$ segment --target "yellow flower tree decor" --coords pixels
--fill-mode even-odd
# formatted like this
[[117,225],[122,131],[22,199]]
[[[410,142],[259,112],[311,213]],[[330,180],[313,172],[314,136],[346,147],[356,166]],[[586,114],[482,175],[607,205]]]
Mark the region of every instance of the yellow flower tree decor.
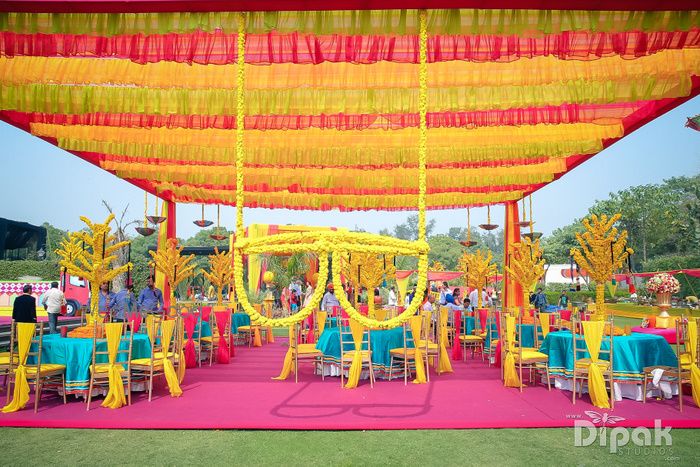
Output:
[[628,234],[626,230],[620,232],[613,226],[622,216],[618,213],[609,218],[604,214],[599,217],[594,214],[582,221],[586,231],[582,234],[576,234],[576,238],[581,248],[571,248],[570,253],[579,266],[586,271],[591,278],[596,282],[596,306],[595,319],[604,319],[605,314],[604,291],[606,282],[612,279],[614,271],[622,267],[629,255],[633,253],[632,249],[626,247]]
[[434,260],[430,269],[432,271],[445,271],[445,269],[444,265],[440,262],[436,260]]
[[381,285],[386,278],[395,276],[396,271],[393,256],[370,253],[355,252],[343,258],[342,263],[342,271],[345,278],[351,282],[358,295],[361,287],[365,287],[368,292],[368,316],[374,320],[375,315],[374,308],[373,292],[375,288]]
[[523,307],[526,307],[529,302],[529,293],[544,274],[544,261],[541,256],[543,252],[541,248],[539,238],[533,242],[529,237],[523,237],[520,242],[513,245],[514,249],[510,257],[510,266],[506,266],[506,270],[510,274],[514,281],[521,285],[523,296]]
[[480,292],[486,285],[488,277],[497,273],[496,265],[492,262],[493,256],[491,251],[487,251],[477,250],[476,253],[465,252],[459,260],[459,268],[463,275],[464,281],[467,286],[477,289],[480,293],[476,293],[478,297],[477,304],[478,309],[482,307],[482,295]]
[[174,238],[167,239],[166,246],[155,251],[148,251],[153,259],[153,264],[155,268],[163,274],[169,286],[170,292],[170,302],[173,303],[174,293],[175,290],[180,283],[193,276],[195,271],[195,264],[190,264],[194,258],[194,255],[182,256],[181,253],[184,247],[178,245],[178,241]]
[[132,263],[128,263],[114,268],[112,263],[117,259],[116,252],[128,245],[129,241],[116,242],[116,236],[112,234],[110,224],[115,217],[111,213],[103,223],[94,223],[86,217],[82,216],[79,218],[87,225],[87,230],[71,233],[68,238],[64,239],[56,253],[61,257],[60,264],[69,274],[87,279],[89,281],[91,294],[90,309],[92,315],[97,316],[99,307],[98,298],[99,288],[101,284],[112,280],[117,276],[127,271]]
[[202,271],[207,280],[217,288],[217,305],[222,305],[223,299],[223,292],[224,288],[230,286],[234,280],[234,270],[232,260],[232,254],[229,252],[219,252],[217,247],[215,247],[215,255],[208,255],[211,271]]

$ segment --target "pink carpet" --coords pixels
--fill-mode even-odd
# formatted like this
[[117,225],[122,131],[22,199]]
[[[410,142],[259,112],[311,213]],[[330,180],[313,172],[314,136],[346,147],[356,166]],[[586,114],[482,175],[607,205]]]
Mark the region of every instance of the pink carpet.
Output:
[[[391,381],[378,380],[373,390],[365,380],[354,390],[341,389],[339,378],[328,377],[325,382],[312,374],[310,363],[302,364],[298,385],[293,380],[273,382],[270,378],[278,373],[287,344],[279,338],[277,343],[258,348],[239,347],[231,364],[188,370],[181,399],[171,398],[162,383],[154,391],[154,399],[150,404],[143,393],[136,393],[133,405],[116,410],[101,408],[99,397],[90,412],[85,412],[85,406],[71,397],[65,407],[54,394],[44,396],[37,415],[30,408],[14,414],[0,414],[0,426],[95,428],[232,429],[318,429],[322,430],[464,428],[570,427],[578,419],[589,420],[586,410],[602,411],[589,403],[587,395],[572,406],[570,392],[555,390],[549,392],[542,386],[525,388],[523,393],[501,386],[498,368],[490,368],[479,360],[467,363],[453,362],[455,373],[441,376],[431,375],[431,384],[404,386],[402,379]],[[677,410],[677,399],[666,401],[650,400],[646,405],[628,399],[616,404],[614,414],[624,418],[617,426],[653,426],[654,419],[661,419],[664,425],[679,428],[700,428],[700,409],[694,405],[690,396],[686,396],[683,414]]]

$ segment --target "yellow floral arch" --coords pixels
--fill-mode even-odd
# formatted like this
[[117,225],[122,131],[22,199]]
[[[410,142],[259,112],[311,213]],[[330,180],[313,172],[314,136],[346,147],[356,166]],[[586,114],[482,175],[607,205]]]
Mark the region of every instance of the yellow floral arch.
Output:
[[[426,214],[427,102],[427,14],[425,10],[419,10],[419,50],[420,54],[419,77],[419,148],[418,241],[408,241],[368,233],[348,232],[308,232],[283,234],[253,239],[248,239],[239,234],[234,245],[234,277],[240,304],[253,321],[264,326],[291,326],[306,319],[319,304],[325,291],[325,287],[317,286],[309,303],[296,314],[288,317],[275,319],[266,317],[257,312],[248,299],[243,278],[243,255],[264,253],[292,253],[310,251],[319,256],[319,278],[328,277],[329,254],[332,260],[332,277],[335,288],[342,292],[341,269],[341,257],[346,253],[363,252],[418,257],[418,280],[417,289],[412,301],[403,313],[387,321],[380,321],[361,315],[341,292],[337,296],[340,304],[351,318],[367,327],[388,329],[399,326],[413,316],[422,303],[427,285],[428,257],[429,246],[426,240]],[[243,232],[244,180],[244,133],[245,65],[246,13],[238,12],[237,66],[236,165],[236,232]]]

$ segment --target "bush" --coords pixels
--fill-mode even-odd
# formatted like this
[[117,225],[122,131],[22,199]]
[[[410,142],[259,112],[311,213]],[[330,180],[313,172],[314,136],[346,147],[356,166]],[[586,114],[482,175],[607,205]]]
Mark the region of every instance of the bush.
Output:
[[46,281],[54,280],[58,280],[60,276],[60,268],[57,262],[53,261],[23,260],[12,261],[0,260],[0,280],[11,281],[15,281],[24,276],[34,276]]
[[[658,256],[644,263],[643,268],[644,271],[664,271],[682,269],[700,268],[700,255],[665,255]],[[680,274],[676,276],[681,286],[681,291],[673,296],[682,297],[700,294],[700,278],[691,277],[684,274]],[[646,290],[646,279],[638,289],[638,294],[650,295]]]

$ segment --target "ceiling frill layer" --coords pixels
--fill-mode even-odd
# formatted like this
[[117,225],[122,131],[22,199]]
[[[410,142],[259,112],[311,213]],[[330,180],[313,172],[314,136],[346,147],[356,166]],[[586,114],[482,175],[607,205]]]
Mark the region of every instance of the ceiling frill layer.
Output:
[[[554,180],[645,123],[700,92],[700,11],[596,11],[447,9],[428,11],[428,103],[427,208],[440,209],[501,203],[516,200]],[[0,118],[170,201],[235,205],[236,51],[236,13],[228,12],[63,13],[10,11],[0,13]],[[247,15],[245,126],[245,203],[249,207],[325,210],[416,210],[418,190],[418,10],[350,10],[346,11],[254,11]]]

